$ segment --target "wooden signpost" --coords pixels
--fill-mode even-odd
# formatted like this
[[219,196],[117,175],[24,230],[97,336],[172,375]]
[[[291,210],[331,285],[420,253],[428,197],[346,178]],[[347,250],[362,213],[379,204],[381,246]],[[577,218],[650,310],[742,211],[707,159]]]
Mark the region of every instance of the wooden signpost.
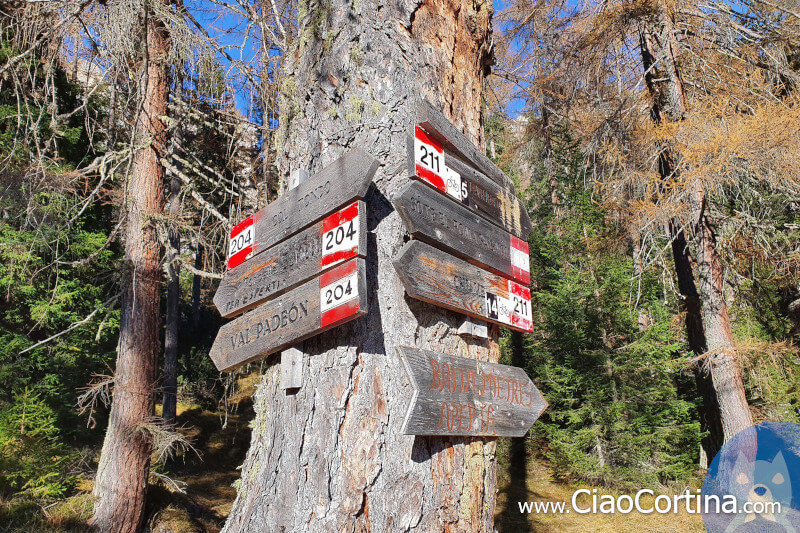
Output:
[[409,156],[408,163],[410,176],[452,198],[482,217],[487,221],[522,239],[526,240],[532,228],[532,224],[523,203],[513,194],[513,188],[505,188],[490,179],[482,173],[454,157],[447,154],[439,140],[426,132],[420,125],[415,125],[413,139],[409,144]]
[[416,103],[415,114],[415,124],[420,126],[431,137],[435,139],[443,149],[473,164],[500,187],[509,191],[515,190],[513,184],[503,171],[494,164],[489,158],[476,148],[474,144],[439,111],[423,98]]
[[354,258],[283,294],[221,327],[209,354],[219,371],[228,371],[260,357],[265,356],[293,345],[300,341],[361,316],[367,312],[366,276],[365,259]]
[[403,434],[426,435],[503,436],[523,436],[548,405],[533,383],[521,368],[479,361],[421,349],[401,346],[397,350],[411,380],[414,391],[402,429]]
[[356,256],[364,257],[366,252],[366,213],[363,201],[356,201],[327,216],[311,226],[226,272],[214,297],[214,303],[223,317],[235,316],[285,292],[328,269]]
[[354,148],[315,175],[289,191],[264,208],[250,216],[235,227],[231,232],[228,257],[228,267],[233,268],[277,243],[287,238],[315,222],[329,213],[365,196],[379,162],[359,148]]
[[487,222],[455,201],[417,182],[411,182],[402,188],[392,201],[404,222],[409,233],[416,238],[420,238],[433,245],[440,247],[473,264],[477,265],[526,285],[530,285],[530,272],[527,242]]
[[409,296],[443,307],[524,332],[533,331],[531,303],[529,288],[465,262],[418,240],[412,240],[404,245],[394,261],[394,266]]

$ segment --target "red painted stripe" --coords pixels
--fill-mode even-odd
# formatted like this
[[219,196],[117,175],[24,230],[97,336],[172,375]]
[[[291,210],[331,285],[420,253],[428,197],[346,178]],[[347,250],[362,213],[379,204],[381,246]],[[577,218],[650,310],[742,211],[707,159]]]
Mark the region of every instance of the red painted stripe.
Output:
[[335,308],[329,310],[321,314],[320,319],[320,327],[325,327],[329,325],[337,323],[352,315],[356,314],[359,310],[359,301],[357,297],[355,299],[344,303]]
[[249,226],[253,224],[253,220],[254,216],[250,215],[237,225],[231,230],[230,235],[231,239],[232,239]]
[[530,289],[519,284],[515,282],[508,280],[508,289],[509,293],[514,294],[523,298],[529,301],[531,298]]
[[517,281],[526,285],[529,285],[531,281],[531,277],[530,272],[515,266],[512,266],[512,277]]
[[233,268],[244,262],[252,256],[253,246],[249,245],[238,252],[229,258],[228,263],[228,268]]
[[323,220],[322,233],[326,232],[337,227],[343,223],[354,219],[359,214],[358,203],[357,201],[352,204],[335,213],[330,215]]
[[527,331],[533,331],[532,321],[519,317],[516,313],[512,313],[511,317],[512,325],[518,327]]
[[349,250],[340,251],[323,256],[321,260],[321,266],[324,267],[329,266],[356,256],[358,252],[358,245]]
[[437,140],[432,137],[423,129],[419,125],[415,125],[415,134],[416,138],[427,144],[433,146],[441,155],[443,152],[443,147]]
[[520,239],[514,235],[510,235],[511,241],[511,245],[512,247],[525,253],[525,254],[529,254],[529,246],[527,242]]
[[438,189],[446,193],[446,187],[443,178],[437,174],[430,170],[425,168],[418,164],[417,163],[416,169],[417,176],[427,181],[433,185]]
[[357,261],[350,261],[323,274],[320,278],[320,283],[319,287],[322,288],[338,280],[356,272],[357,266]]

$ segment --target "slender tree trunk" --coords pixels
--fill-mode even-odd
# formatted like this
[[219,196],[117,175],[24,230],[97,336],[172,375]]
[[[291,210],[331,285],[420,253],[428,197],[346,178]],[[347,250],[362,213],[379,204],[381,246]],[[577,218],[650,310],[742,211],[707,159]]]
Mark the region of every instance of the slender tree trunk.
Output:
[[93,492],[97,498],[91,523],[97,530],[105,532],[136,532],[142,522],[150,461],[151,441],[141,425],[154,413],[154,389],[160,345],[159,333],[160,319],[161,244],[151,218],[163,214],[165,170],[158,160],[165,155],[165,132],[160,117],[165,116],[169,89],[167,55],[170,46],[167,30],[160,21],[149,13],[145,15],[146,39],[146,56],[139,79],[140,106],[136,116],[135,137],[137,146],[144,146],[135,153],[127,189],[126,203],[125,256],[127,267],[124,282],[119,341],[112,407]]
[[[752,425],[752,417],[747,403],[742,380],[736,360],[730,322],[722,286],[722,269],[713,228],[708,216],[703,183],[696,179],[690,186],[688,207],[693,221],[692,232],[697,249],[696,267],[700,283],[696,285],[689,251],[684,230],[675,222],[670,223],[673,256],[680,291],[684,299],[687,335],[690,347],[698,355],[706,355],[705,363],[698,365],[696,380],[704,402],[703,424],[710,434],[704,445],[708,458],[713,458],[721,445],[739,431]],[[673,18],[664,6],[660,6],[652,23],[641,32],[641,50],[647,88],[653,101],[651,112],[653,121],[659,125],[662,121],[677,122],[682,120],[687,111],[686,94],[677,59],[677,43]],[[673,179],[676,172],[674,157],[670,147],[666,144],[659,155],[659,172],[665,182]]]
[[[181,181],[177,175],[172,175],[170,182],[170,204],[169,213],[171,224],[169,231],[168,270],[166,314],[165,347],[162,414],[163,421],[170,425],[174,425],[176,419],[177,399],[177,370],[180,315],[179,303],[180,299],[180,263],[178,258],[180,251],[180,233],[179,229],[181,205],[180,193],[181,189]],[[176,145],[180,147],[180,127],[175,132],[173,140]],[[180,162],[176,163],[180,169]]]
[[491,340],[465,340],[455,334],[464,317],[406,297],[391,262],[403,243],[404,227],[388,200],[407,181],[407,140],[415,97],[424,96],[481,146],[481,94],[489,59],[491,2],[429,0],[422,3],[409,0],[380,4],[346,0],[302,1],[298,11],[304,15],[294,50],[288,56],[277,151],[283,178],[298,168],[314,173],[353,146],[361,147],[382,162],[374,179],[376,189],[368,197],[368,315],[304,343],[310,364],[301,389],[289,396],[281,389],[274,357],[256,395],[251,447],[242,469],[241,485],[225,529],[229,533],[265,531],[455,531],[492,532],[496,482],[495,439],[420,437],[401,434],[402,422],[411,397],[411,388],[395,349],[399,345],[423,347],[496,362],[498,328],[491,328]]
[[[192,287],[192,323],[195,334],[198,334],[200,329],[200,306],[202,283],[202,279],[200,275],[196,274],[193,276]],[[203,247],[199,240],[195,245],[195,261],[194,265],[196,270],[202,270],[203,264]]]

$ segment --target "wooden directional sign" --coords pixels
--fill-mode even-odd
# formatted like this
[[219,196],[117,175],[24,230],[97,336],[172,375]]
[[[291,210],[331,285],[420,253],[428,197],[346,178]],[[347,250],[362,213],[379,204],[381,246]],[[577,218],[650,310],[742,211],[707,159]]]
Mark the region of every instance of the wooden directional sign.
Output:
[[394,261],[395,268],[409,296],[440,306],[524,332],[529,332],[533,330],[530,292],[529,288],[458,259],[421,241],[413,240],[404,245]]
[[531,283],[527,242],[487,222],[455,201],[418,182],[411,182],[404,186],[392,201],[411,235],[450,252],[473,264],[477,265],[526,285]]
[[547,403],[533,383],[521,368],[485,362],[414,348],[400,346],[398,353],[411,379],[414,393],[408,409],[402,430],[403,434],[426,435],[503,436],[524,436],[530,427],[547,407]]
[[422,127],[430,137],[435,138],[444,149],[466,161],[470,162],[499,186],[509,191],[513,191],[513,184],[503,171],[498,167],[486,156],[455,126],[439,111],[423,99],[419,99],[416,105],[414,119],[416,124]]
[[286,348],[300,341],[361,316],[367,312],[366,278],[366,267],[364,258],[355,258],[285,293],[232,321],[221,328],[209,354],[219,371],[228,371],[253,360]]
[[263,209],[250,216],[239,224],[232,230],[228,257],[228,268],[233,268],[270,247],[303,229],[319,219],[353,201],[364,197],[378,166],[378,161],[359,148],[354,148],[318,173],[274,201]]
[[311,226],[226,272],[214,297],[214,303],[221,314],[226,317],[234,316],[254,307],[353,257],[364,257],[366,252],[366,239],[367,233],[365,204],[361,201],[356,201],[329,215]]
[[413,138],[409,142],[408,172],[410,176],[432,187],[456,200],[488,221],[526,241],[532,227],[531,220],[523,204],[513,193],[513,185],[507,188],[500,185],[483,174],[449,154],[438,139],[430,134],[421,125],[415,125]]

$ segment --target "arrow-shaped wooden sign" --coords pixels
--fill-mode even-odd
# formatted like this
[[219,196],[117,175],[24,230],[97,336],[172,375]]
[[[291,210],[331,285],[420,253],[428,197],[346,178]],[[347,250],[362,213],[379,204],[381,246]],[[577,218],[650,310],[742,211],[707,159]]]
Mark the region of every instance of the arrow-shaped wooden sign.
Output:
[[240,223],[231,232],[228,259],[228,267],[233,268],[254,256],[303,229],[328,214],[352,202],[365,196],[379,162],[360,148],[354,148],[295,188],[291,190]]
[[450,154],[437,137],[430,134],[420,125],[415,125],[413,134],[408,143],[408,168],[409,176],[420,181],[457,201],[489,222],[526,241],[532,229],[532,223],[525,207],[519,199],[515,196],[513,186],[503,187],[479,171]]
[[357,201],[324,218],[311,226],[226,272],[214,297],[214,304],[222,315],[228,317],[237,315],[285,292],[342,262],[357,256],[364,257],[366,252],[366,214],[364,202]]
[[509,191],[514,191],[513,184],[503,171],[498,167],[485,155],[453,124],[439,111],[424,99],[417,100],[414,116],[415,124],[419,125],[447,151],[471,163],[500,187]]
[[256,359],[286,348],[300,341],[361,316],[367,312],[366,267],[364,258],[355,258],[285,293],[221,327],[209,354],[219,371],[228,371]]
[[410,377],[414,391],[402,429],[403,434],[428,435],[500,436],[524,436],[548,405],[540,392],[521,368],[469,359],[416,348],[400,346],[397,351]]
[[391,201],[403,220],[409,233],[416,238],[421,238],[434,246],[441,247],[467,261],[528,286],[531,280],[529,262],[528,243],[492,224],[487,224],[482,218],[465,208],[458,202],[438,193],[418,182],[411,182],[404,186]]
[[409,296],[446,308],[524,332],[533,331],[530,289],[513,281],[479,268],[418,240],[412,240],[404,245],[394,261],[394,266]]

